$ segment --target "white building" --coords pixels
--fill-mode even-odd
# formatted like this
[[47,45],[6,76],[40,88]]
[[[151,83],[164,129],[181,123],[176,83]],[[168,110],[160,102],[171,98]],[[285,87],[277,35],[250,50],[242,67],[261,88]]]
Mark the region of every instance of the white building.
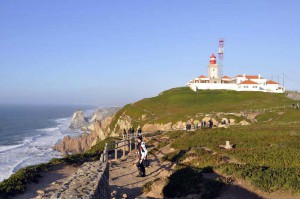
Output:
[[227,76],[220,77],[218,76],[219,72],[219,68],[216,62],[216,58],[213,53],[210,59],[210,63],[208,66],[208,77],[202,75],[190,81],[187,85],[195,91],[198,89],[202,90],[211,89],[213,90],[218,89],[232,90],[241,91],[259,91],[264,92],[283,93],[285,88],[278,83],[271,80],[267,80],[260,75],[238,75],[232,78]]

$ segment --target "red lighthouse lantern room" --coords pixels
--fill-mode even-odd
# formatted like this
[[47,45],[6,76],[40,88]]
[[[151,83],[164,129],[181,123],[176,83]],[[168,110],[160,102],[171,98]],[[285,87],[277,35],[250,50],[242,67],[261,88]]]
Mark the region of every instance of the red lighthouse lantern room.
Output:
[[213,53],[210,57],[210,64],[216,64],[216,58],[214,54]]

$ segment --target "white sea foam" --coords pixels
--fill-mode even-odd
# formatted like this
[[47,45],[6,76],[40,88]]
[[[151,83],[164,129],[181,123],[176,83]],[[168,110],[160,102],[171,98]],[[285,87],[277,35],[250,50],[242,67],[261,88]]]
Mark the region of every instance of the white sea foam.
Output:
[[[60,153],[53,150],[52,147],[54,145],[65,136],[68,135],[77,136],[82,133],[78,130],[72,130],[68,128],[71,122],[71,118],[59,118],[52,120],[56,123],[55,127],[40,129],[36,129],[37,132],[35,136],[24,139],[22,143],[15,145],[4,146],[0,146],[0,182],[5,179],[7,179],[10,175],[14,173],[21,168],[27,166],[49,161],[52,158],[56,157],[60,157]],[[90,117],[95,110],[88,110],[85,114]]]
[[0,146],[0,181],[7,179],[10,175],[14,173],[21,168],[30,165],[46,162],[55,157],[60,157],[60,153],[53,151],[51,147],[56,144],[58,140],[62,139],[64,136],[69,134],[73,135],[77,135],[77,133],[72,132],[68,127],[70,123],[70,118],[61,118],[56,120],[57,126],[52,128],[36,129],[37,133],[35,136],[26,138],[23,142],[17,145],[4,146]]

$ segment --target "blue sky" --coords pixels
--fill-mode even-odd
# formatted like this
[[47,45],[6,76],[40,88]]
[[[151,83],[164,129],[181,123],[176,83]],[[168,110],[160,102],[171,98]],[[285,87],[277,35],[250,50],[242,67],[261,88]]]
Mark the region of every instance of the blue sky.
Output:
[[282,82],[282,72],[286,74],[286,85],[288,89],[300,90],[300,63],[299,59],[300,33],[300,1],[296,0],[281,1],[277,0],[253,0],[249,1],[235,0],[208,1],[194,0],[135,0],[111,0],[107,1],[95,0],[16,0],[12,1],[0,0],[0,103],[59,104],[120,105],[156,95],[163,90],[184,85],[191,79],[201,74],[206,74],[210,55],[217,52],[218,38],[225,37],[224,74],[231,76],[239,74],[261,74],[265,77],[272,77],[277,81],[279,75]]

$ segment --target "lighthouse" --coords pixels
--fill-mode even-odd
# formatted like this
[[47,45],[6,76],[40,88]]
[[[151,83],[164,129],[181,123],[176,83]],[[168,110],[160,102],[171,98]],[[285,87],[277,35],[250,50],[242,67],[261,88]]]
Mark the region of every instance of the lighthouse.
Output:
[[216,57],[213,53],[210,57],[210,62],[208,66],[208,74],[209,78],[213,81],[210,83],[217,83],[219,78],[219,68],[217,64],[216,63]]
[[214,54],[213,53],[210,57],[210,64],[216,64],[216,58]]

